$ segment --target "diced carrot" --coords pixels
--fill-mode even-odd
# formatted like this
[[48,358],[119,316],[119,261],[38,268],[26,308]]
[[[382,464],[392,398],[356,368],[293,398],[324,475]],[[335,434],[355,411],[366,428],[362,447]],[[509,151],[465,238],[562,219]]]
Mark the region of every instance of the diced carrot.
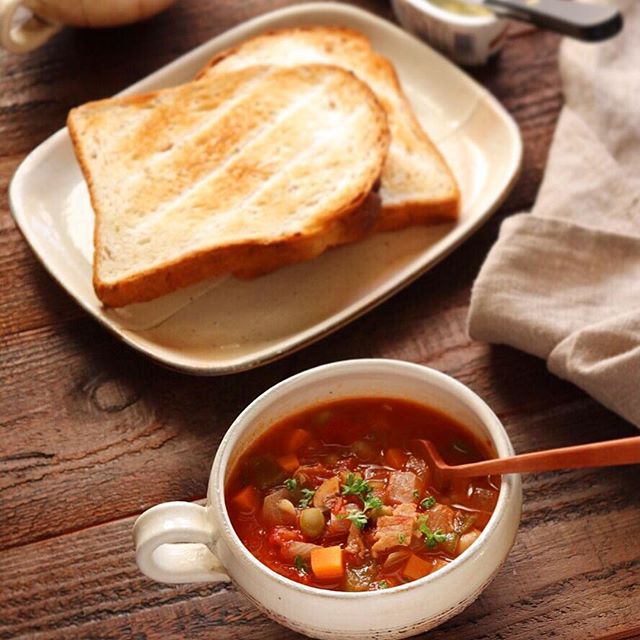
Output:
[[338,545],[330,547],[322,547],[313,549],[310,556],[311,568],[316,578],[321,579],[336,579],[342,577],[344,573],[343,549]]
[[232,501],[242,512],[249,513],[255,512],[257,510],[259,503],[259,494],[255,487],[248,485],[241,490],[233,497]]
[[275,460],[284,470],[288,472],[292,472],[296,470],[300,466],[298,458],[294,453],[290,453],[280,457]]
[[290,434],[285,446],[285,450],[289,453],[295,453],[305,446],[311,439],[311,434],[309,431],[298,428],[293,430]]
[[412,554],[404,568],[402,574],[404,577],[410,580],[416,580],[430,574],[433,568],[432,562],[425,560],[414,554]]
[[384,459],[386,464],[396,469],[402,469],[408,458],[408,457],[402,450],[395,448],[391,448],[386,451],[384,455]]

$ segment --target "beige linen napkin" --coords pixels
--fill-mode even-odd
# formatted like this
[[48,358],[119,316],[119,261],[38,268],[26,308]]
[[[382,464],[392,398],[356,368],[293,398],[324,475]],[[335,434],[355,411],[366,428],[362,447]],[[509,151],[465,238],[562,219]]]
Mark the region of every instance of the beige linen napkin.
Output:
[[507,218],[473,286],[468,331],[474,339],[510,345],[546,359],[549,371],[576,384],[605,405],[640,427],[640,2],[629,0],[619,3],[625,18],[624,33],[603,44],[586,44],[566,39],[561,45],[560,64],[565,100],[552,145],[543,182],[532,212]]

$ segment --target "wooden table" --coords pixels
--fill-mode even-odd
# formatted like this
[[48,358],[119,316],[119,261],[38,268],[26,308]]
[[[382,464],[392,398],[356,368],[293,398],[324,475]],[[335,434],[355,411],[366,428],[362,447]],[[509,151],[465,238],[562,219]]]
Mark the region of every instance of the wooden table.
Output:
[[[295,372],[333,360],[369,356],[398,358],[433,366],[460,379],[487,400],[505,424],[518,452],[636,434],[635,429],[598,405],[585,394],[547,373],[543,362],[513,350],[470,341],[465,329],[470,286],[506,215],[529,208],[535,198],[561,102],[556,60],[558,39],[525,27],[514,27],[501,58],[474,75],[494,93],[519,122],[525,142],[524,172],[504,207],[473,238],[430,273],[368,315],[317,344],[272,365],[234,376],[210,379],[194,378],[162,369],[116,340],[75,304],[39,265],[10,219],[6,191],[10,177],[27,152],[64,124],[68,108],[88,100],[112,94],[213,36],[256,14],[288,4],[287,0],[185,0],[160,17],[130,28],[98,32],[67,30],[43,49],[24,58],[0,53],[0,549],[0,637],[281,639],[298,637],[264,617],[230,585],[171,587],[151,582],[136,570],[130,529],[137,514],[158,501],[204,499],[210,464],[221,436],[241,409],[262,391]],[[640,473],[630,467],[531,475],[524,478],[524,514],[515,547],[498,577],[471,607],[429,635],[432,639],[640,638]],[[364,0],[358,4],[391,18],[386,1]]]

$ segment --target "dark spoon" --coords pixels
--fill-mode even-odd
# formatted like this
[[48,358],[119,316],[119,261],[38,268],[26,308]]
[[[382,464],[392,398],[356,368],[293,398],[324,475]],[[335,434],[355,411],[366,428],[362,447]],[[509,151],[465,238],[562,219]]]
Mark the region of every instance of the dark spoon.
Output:
[[501,16],[532,23],[536,25],[577,39],[594,42],[608,39],[619,33],[623,25],[623,17],[615,6],[589,4],[567,0],[469,0],[475,4],[480,4],[485,6]]

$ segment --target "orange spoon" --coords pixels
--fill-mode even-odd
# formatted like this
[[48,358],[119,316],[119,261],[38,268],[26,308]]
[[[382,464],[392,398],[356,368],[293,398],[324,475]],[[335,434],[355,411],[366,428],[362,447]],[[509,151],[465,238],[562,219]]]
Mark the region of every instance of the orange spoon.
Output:
[[546,471],[561,469],[599,467],[640,463],[640,435],[621,439],[542,451],[454,466],[448,465],[442,458],[433,443],[427,440],[418,440],[426,455],[426,461],[432,470],[434,481],[439,485],[455,478],[465,477]]

